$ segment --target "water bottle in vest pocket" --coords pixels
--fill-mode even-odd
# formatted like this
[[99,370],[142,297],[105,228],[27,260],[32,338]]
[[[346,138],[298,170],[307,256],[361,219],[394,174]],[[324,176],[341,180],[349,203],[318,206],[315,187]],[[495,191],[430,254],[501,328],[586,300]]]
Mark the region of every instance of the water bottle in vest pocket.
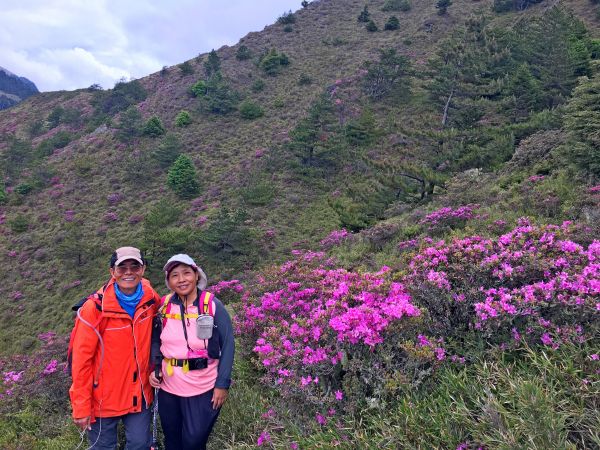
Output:
[[214,317],[208,314],[202,314],[197,317],[196,323],[196,335],[198,339],[208,339],[212,338],[214,323]]

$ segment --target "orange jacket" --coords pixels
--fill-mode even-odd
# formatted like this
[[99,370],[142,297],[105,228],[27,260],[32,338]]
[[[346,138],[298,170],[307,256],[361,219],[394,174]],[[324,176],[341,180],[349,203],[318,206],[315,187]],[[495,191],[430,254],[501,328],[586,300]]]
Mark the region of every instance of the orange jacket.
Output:
[[100,313],[94,301],[86,301],[80,311],[81,317],[91,325],[98,323],[96,328],[102,337],[103,347],[93,328],[77,318],[73,331],[72,370],[72,384],[69,391],[74,418],[94,417],[112,417],[141,411],[142,393],[148,406],[153,400],[153,391],[149,383],[150,365],[150,349],[153,318],[156,313],[160,299],[148,280],[143,279],[143,296],[136,308],[133,319],[129,315],[119,304],[115,294],[114,279],[92,297],[102,293],[102,318],[99,322]]

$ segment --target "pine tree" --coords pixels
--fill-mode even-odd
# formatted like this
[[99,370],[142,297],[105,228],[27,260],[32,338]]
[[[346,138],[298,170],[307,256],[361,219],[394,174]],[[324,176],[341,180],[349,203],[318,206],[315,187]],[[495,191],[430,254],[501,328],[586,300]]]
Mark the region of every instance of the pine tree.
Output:
[[121,113],[118,125],[118,130],[116,134],[118,139],[123,142],[130,142],[140,135],[142,130],[142,116],[137,106],[133,105]]
[[210,51],[207,58],[204,64],[204,68],[207,79],[209,79],[218,73],[220,73],[221,67],[221,63],[220,58],[214,49]]
[[399,27],[399,19],[395,16],[391,16],[386,23],[384,27],[385,30],[397,30]]
[[526,118],[532,112],[539,108],[542,95],[539,83],[532,74],[528,64],[521,64],[511,78],[507,88],[509,95],[512,95],[512,101],[509,103],[514,107],[513,116],[517,118]]
[[163,125],[161,119],[156,116],[152,116],[146,123],[143,130],[144,135],[155,137],[165,134],[165,129]]
[[409,77],[412,73],[410,61],[407,57],[397,54],[395,48],[379,49],[380,58],[378,62],[369,61],[364,64],[367,73],[363,80],[363,91],[370,97],[376,100],[384,97],[401,88],[406,94],[410,89]]
[[189,61],[185,61],[185,62],[179,65],[179,68],[182,76],[185,76],[190,75],[194,73],[194,69],[190,62]]
[[449,0],[438,0],[436,7],[438,10],[438,15],[445,15],[447,12],[447,8],[451,6],[453,1]]
[[242,61],[242,60],[246,60],[251,58],[252,54],[249,48],[245,45],[242,45],[237,49],[236,54],[236,59]]
[[366,28],[366,30],[370,32],[374,32],[378,31],[378,27],[377,26],[373,20],[369,20],[365,28]]
[[164,137],[159,145],[152,154],[153,159],[157,161],[160,167],[166,168],[172,165],[178,158],[181,152],[181,144],[177,136],[171,133],[167,133]]
[[198,194],[200,190],[200,186],[197,177],[196,170],[192,161],[188,155],[181,155],[175,160],[168,173],[167,182],[170,188],[180,197],[185,199],[192,198]]
[[191,117],[188,111],[184,110],[181,110],[177,115],[175,119],[175,125],[179,127],[184,127],[190,124],[191,122]]
[[370,20],[370,13],[368,12],[368,8],[366,4],[358,17],[358,22],[363,23],[368,23]]

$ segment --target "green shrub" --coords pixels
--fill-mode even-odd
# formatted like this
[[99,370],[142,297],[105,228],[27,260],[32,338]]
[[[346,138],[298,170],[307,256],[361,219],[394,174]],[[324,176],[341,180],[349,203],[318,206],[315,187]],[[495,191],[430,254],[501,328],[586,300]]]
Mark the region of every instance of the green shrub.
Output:
[[399,21],[397,17],[395,16],[391,16],[386,23],[384,27],[385,30],[397,30],[399,27]]
[[438,15],[445,15],[447,12],[447,8],[451,6],[452,4],[452,0],[438,0],[435,7],[438,9]]
[[287,66],[289,63],[289,58],[283,52],[279,53],[274,49],[272,49],[262,56],[259,62],[259,65],[264,72],[268,75],[273,76],[277,75],[281,70],[283,66]]
[[284,32],[288,33],[293,31],[293,27],[290,25],[285,25],[283,29]]
[[276,108],[282,108],[284,107],[286,103],[283,97],[279,96],[275,98],[273,102],[273,106]]
[[296,22],[296,18],[294,14],[291,11],[285,12],[277,19],[277,23],[285,25],[292,24]]
[[190,93],[195,97],[200,97],[206,95],[207,91],[207,85],[206,81],[202,80],[200,80],[193,84],[190,88]]
[[32,191],[33,191],[34,187],[31,183],[25,182],[23,182],[15,187],[15,192],[20,195],[26,195]]
[[242,189],[242,197],[246,204],[254,206],[264,206],[270,204],[275,195],[275,191],[273,183],[270,180],[262,179],[252,181],[251,185]]
[[215,114],[226,114],[236,109],[240,97],[238,92],[232,90],[220,72],[218,72],[205,82],[206,89],[206,93],[200,98],[202,110]]
[[152,137],[157,137],[164,134],[166,130],[165,129],[160,119],[156,116],[152,116],[146,123],[143,130],[143,134]]
[[357,19],[359,23],[367,23],[371,20],[370,18],[370,14],[368,11],[368,6],[366,5],[365,4],[364,8],[359,15]]
[[146,99],[147,95],[146,91],[138,80],[134,80],[129,82],[123,80],[116,83],[114,89],[106,91],[98,90],[93,91],[94,95],[92,102],[96,109],[95,116],[101,116],[104,114],[111,116],[126,109],[130,106],[138,103]]
[[51,155],[55,149],[63,148],[69,144],[73,140],[73,136],[70,132],[62,130],[64,131],[60,131],[50,138],[41,142],[38,146],[36,150],[36,157],[41,158]]
[[16,233],[21,233],[27,231],[29,227],[29,220],[27,216],[20,214],[13,219],[9,220],[9,226],[12,231]]
[[259,105],[255,103],[250,100],[245,100],[240,104],[239,109],[240,114],[242,118],[246,119],[251,120],[264,116],[264,111]]
[[178,66],[180,70],[181,75],[184,76],[190,75],[194,73],[194,69],[190,62],[186,61]]
[[302,86],[312,84],[312,78],[308,75],[305,73],[301,73],[298,80],[298,84]]
[[242,45],[237,49],[236,54],[236,59],[241,61],[250,59],[252,56],[252,54],[250,50],[247,46],[243,45]]
[[0,183],[0,204],[5,202],[7,198],[7,196],[5,188],[3,183]]
[[177,115],[175,119],[175,125],[179,127],[184,127],[190,124],[191,122],[191,117],[188,111],[184,110],[181,110]]
[[251,86],[251,90],[254,92],[260,92],[264,90],[265,86],[265,81],[262,79],[256,79]]
[[196,170],[192,161],[187,155],[180,155],[175,161],[168,172],[167,183],[170,188],[180,197],[186,199],[192,198],[198,194],[200,190],[200,186],[197,177]]
[[409,0],[386,0],[383,7],[382,6],[382,11],[401,11],[405,12],[411,10],[411,4]]
[[378,31],[378,27],[377,26],[373,20],[370,20],[365,27],[367,31],[371,32],[375,32]]

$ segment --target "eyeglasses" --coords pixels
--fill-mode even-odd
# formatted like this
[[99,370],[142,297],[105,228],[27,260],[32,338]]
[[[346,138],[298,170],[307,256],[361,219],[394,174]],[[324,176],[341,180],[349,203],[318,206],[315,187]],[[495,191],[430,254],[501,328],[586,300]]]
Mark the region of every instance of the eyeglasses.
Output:
[[133,264],[129,265],[123,265],[115,266],[115,270],[116,274],[121,275],[126,274],[124,273],[130,272],[136,274],[140,273],[142,270],[143,266],[139,264]]

